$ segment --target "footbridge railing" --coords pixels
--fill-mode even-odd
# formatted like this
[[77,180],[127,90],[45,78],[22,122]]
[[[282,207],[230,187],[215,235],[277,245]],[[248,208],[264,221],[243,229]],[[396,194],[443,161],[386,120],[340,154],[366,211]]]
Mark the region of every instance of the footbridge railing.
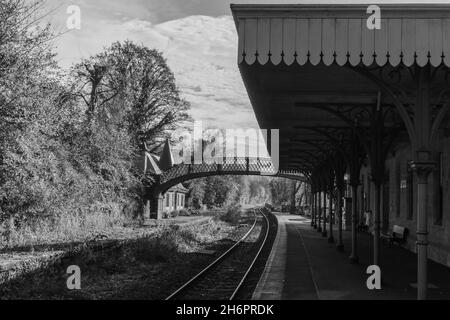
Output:
[[147,196],[151,212],[151,216],[158,218],[162,213],[162,202],[165,192],[172,187],[182,182],[198,178],[217,175],[246,175],[263,176],[282,177],[302,181],[308,181],[303,173],[299,171],[277,170],[273,163],[271,158],[232,157],[228,157],[223,159],[222,163],[211,163],[203,162],[198,164],[194,163],[189,164],[185,163],[177,164],[167,169],[162,171],[158,174],[151,174],[153,182],[149,188]]

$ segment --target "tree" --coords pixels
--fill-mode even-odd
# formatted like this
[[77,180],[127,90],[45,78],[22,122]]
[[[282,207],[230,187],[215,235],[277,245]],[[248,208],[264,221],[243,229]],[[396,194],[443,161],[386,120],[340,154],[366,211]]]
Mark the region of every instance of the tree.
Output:
[[269,182],[269,178],[263,177],[235,176],[212,176],[194,180],[187,183],[187,186],[190,191],[188,195],[188,205],[192,205],[195,207],[196,203],[206,204],[208,208],[219,207],[227,207],[239,204],[248,204],[261,205],[268,201],[270,197]]
[[307,184],[304,182],[300,182],[292,180],[291,183],[291,214],[294,214],[296,211],[296,206],[297,202],[300,207],[303,205],[304,200],[307,195]]
[[60,87],[58,72],[49,43],[53,36],[50,31],[49,26],[39,27],[39,10],[43,2],[28,3],[22,0],[7,0],[0,3],[0,220],[30,209],[35,212],[44,212],[47,208],[41,200],[52,195],[54,191],[47,184],[48,180],[41,177],[52,177],[52,166],[47,151],[55,148],[56,144],[53,138],[61,126],[55,125],[58,118],[64,117],[64,113],[54,109],[54,103],[57,98]]
[[[5,221],[17,227],[27,226],[33,230],[34,222],[56,223],[66,216],[75,217],[82,228],[87,216],[103,214],[113,216],[140,212],[142,184],[134,170],[135,155],[145,141],[153,147],[158,146],[158,140],[186,119],[188,104],[180,98],[173,76],[160,53],[128,42],[115,44],[104,52],[75,66],[69,78],[56,65],[51,45],[52,34],[49,26],[40,27],[42,2],[32,2],[25,0],[0,0],[0,231]],[[59,227],[69,228],[66,223]]]
[[173,75],[161,53],[152,49],[127,41],[123,43],[117,42],[103,52],[83,61],[75,66],[72,74],[76,95],[84,101],[86,108],[87,120],[91,123],[97,114],[106,117],[113,117],[116,110],[110,106],[120,106],[126,114],[126,125],[136,146],[142,150],[146,147],[152,152],[159,148],[169,132],[174,130],[189,119],[188,112],[189,104],[181,98]]
[[192,180],[187,183],[187,187],[189,191],[187,195],[187,205],[195,209],[200,209],[204,203],[205,193],[205,180],[203,179],[195,179],[197,180]]
[[281,178],[273,178],[271,182],[270,181],[270,186],[272,197],[272,201],[274,205],[282,205],[288,203],[290,200],[290,193],[291,195],[290,188],[290,184],[289,180]]

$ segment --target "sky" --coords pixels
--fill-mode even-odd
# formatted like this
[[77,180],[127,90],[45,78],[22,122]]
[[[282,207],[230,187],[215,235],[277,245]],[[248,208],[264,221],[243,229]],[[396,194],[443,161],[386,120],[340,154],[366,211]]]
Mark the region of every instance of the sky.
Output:
[[[162,52],[175,75],[178,86],[184,98],[191,103],[191,114],[194,120],[202,121],[204,127],[225,128],[257,128],[258,126],[237,66],[237,35],[230,9],[230,1],[224,0],[46,0],[48,8],[55,9],[49,18],[56,32],[64,33],[55,40],[58,63],[65,69],[82,59],[95,54],[115,41],[131,40]],[[81,29],[67,31],[66,21],[69,16],[66,11],[69,5],[78,5],[81,10]],[[285,3],[355,3],[355,1],[301,1],[253,0],[241,1],[237,0],[232,3]],[[378,4],[395,2],[386,0],[380,1],[361,0],[356,3]],[[430,2],[429,1],[394,1],[399,2]],[[450,2],[449,0],[436,2]]]

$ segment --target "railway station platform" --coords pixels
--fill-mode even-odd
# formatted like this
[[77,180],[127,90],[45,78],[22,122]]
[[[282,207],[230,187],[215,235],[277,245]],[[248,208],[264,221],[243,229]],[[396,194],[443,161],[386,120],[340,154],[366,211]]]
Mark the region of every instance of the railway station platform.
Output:
[[[349,299],[386,299],[390,300],[409,299],[416,299],[417,291],[415,283],[417,278],[417,259],[416,254],[400,247],[395,245],[391,247],[382,246],[381,257],[382,290],[369,290],[365,284],[370,275],[366,273],[367,267],[372,264],[372,236],[367,233],[358,233],[358,244],[359,264],[354,265],[349,263],[351,239],[351,233],[344,231],[343,235],[344,247],[344,252],[338,252],[334,244],[330,244],[322,235],[310,226],[310,220],[302,217],[283,214],[276,214],[279,224],[277,237],[263,275],[260,280],[252,299],[267,300],[311,300],[322,299],[326,300]],[[450,299],[450,268],[429,260],[429,299]]]

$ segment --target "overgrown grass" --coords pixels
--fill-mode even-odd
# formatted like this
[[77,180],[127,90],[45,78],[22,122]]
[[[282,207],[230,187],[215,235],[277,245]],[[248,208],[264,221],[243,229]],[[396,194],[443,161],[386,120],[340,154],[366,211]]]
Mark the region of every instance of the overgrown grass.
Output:
[[222,237],[225,230],[231,230],[231,227],[223,222],[211,220],[209,223],[184,226],[179,226],[174,224],[162,226],[156,233],[150,236],[141,238],[137,240],[131,245],[129,249],[135,260],[147,263],[167,262],[179,252],[195,252],[201,246],[218,240]]
[[175,218],[179,216],[190,216],[192,215],[191,212],[185,209],[181,209],[179,210],[167,211],[163,212],[163,218],[166,219]]
[[240,219],[242,216],[243,210],[242,212],[242,207],[239,205],[236,205],[229,207],[226,211],[220,214],[220,219],[228,223],[235,224],[239,223]]
[[[0,249],[33,246],[48,244],[74,242],[88,240],[99,235],[109,236],[125,230],[128,224],[134,224],[130,217],[129,219],[117,210],[112,210],[108,212],[103,212],[83,214],[65,214],[54,218],[40,219],[36,219],[27,223],[15,221],[13,217],[0,224]],[[134,221],[136,225],[138,221]]]
[[[180,228],[176,225],[163,226],[149,230],[141,227],[141,221],[130,216],[124,215],[119,207],[106,210],[100,210],[96,213],[92,212],[83,214],[67,213],[54,217],[23,222],[12,218],[0,223],[0,250],[8,250],[21,249],[32,250],[36,247],[75,243],[94,239],[99,236],[106,238],[120,239],[129,238],[130,233],[136,234],[136,238],[141,237],[144,244],[146,237],[155,233],[166,242],[174,240],[184,250],[190,246],[189,242],[208,242],[212,234],[216,234],[215,229],[230,227],[226,224],[238,224],[241,212],[240,206],[236,206],[220,213],[213,213],[218,219],[213,222],[199,226],[193,225]],[[189,212],[185,210],[179,210],[176,216],[189,216]],[[152,242],[151,246],[159,246]]]
[[[239,228],[212,217],[206,223],[187,225],[165,224],[152,228],[153,232],[144,237],[133,239],[109,250],[93,250],[92,246],[87,246],[81,251],[59,264],[24,276],[9,283],[0,288],[0,298],[7,299],[105,299],[119,298],[138,299],[161,298],[165,296],[191,275],[190,268],[196,268],[199,263],[206,264],[212,257],[197,254],[199,250],[213,246],[218,246],[220,242],[233,236]],[[78,265],[83,271],[82,290],[69,291],[66,287],[66,267],[73,264]],[[223,245],[228,248],[230,239]]]

